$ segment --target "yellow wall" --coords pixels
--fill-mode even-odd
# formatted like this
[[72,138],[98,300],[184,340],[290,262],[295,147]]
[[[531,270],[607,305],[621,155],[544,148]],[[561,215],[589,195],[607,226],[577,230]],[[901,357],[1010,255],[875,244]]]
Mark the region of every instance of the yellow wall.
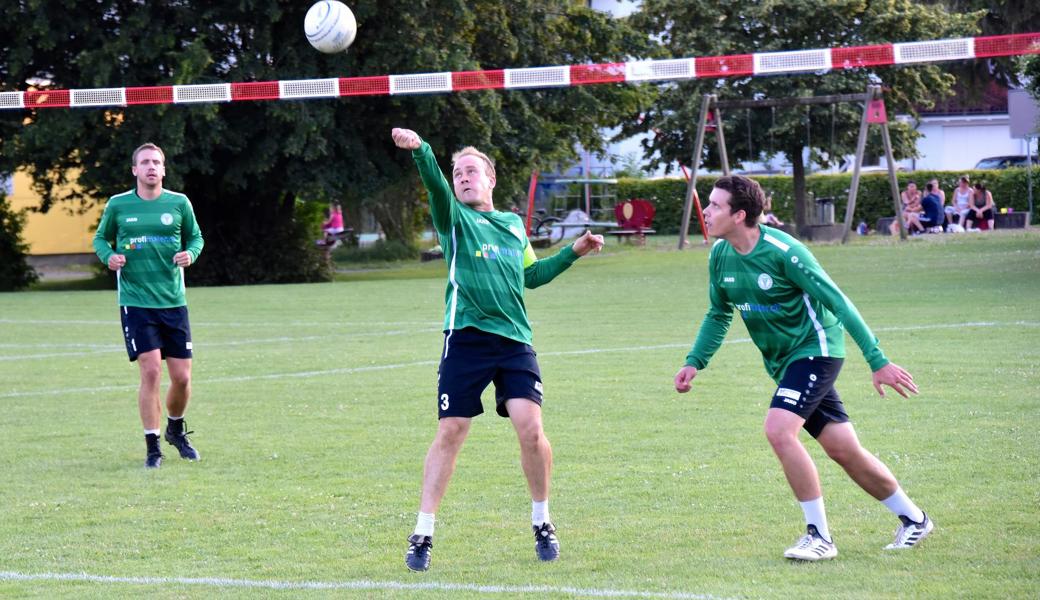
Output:
[[[31,212],[26,213],[26,223],[22,237],[29,245],[29,254],[34,255],[92,253],[93,228],[97,223],[103,210],[103,204],[90,208],[85,214],[74,214],[70,215],[65,205],[56,205],[46,214]],[[32,191],[30,175],[22,171],[17,171],[13,178],[13,194],[6,198],[12,209],[16,211],[25,208],[38,207],[40,202],[39,196]]]

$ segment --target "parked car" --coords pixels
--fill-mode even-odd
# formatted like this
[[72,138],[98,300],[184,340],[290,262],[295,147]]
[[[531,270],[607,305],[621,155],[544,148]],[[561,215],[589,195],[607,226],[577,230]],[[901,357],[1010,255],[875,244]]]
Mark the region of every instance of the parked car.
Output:
[[[1021,167],[1026,167],[1028,159],[1026,155],[1008,155],[1004,156],[999,156],[983,158],[975,165],[974,169],[1001,169]],[[1033,156],[1032,161],[1033,165],[1040,164],[1040,158]]]

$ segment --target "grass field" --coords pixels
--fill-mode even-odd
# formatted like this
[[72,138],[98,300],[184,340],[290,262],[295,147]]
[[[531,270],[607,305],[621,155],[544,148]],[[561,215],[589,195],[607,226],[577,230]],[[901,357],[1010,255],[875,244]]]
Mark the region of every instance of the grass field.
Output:
[[511,426],[492,411],[476,419],[439,517],[431,572],[407,572],[402,560],[417,508],[422,459],[435,429],[435,364],[441,345],[444,263],[343,275],[333,284],[189,289],[195,344],[194,394],[187,421],[204,460],[189,464],[170,455],[159,472],[146,472],[135,398],[138,375],[123,352],[113,292],[52,290],[0,295],[0,598],[420,597],[427,598],[593,597],[724,598],[1040,597],[1040,235],[1033,231],[819,246],[813,250],[877,333],[888,356],[914,373],[922,394],[909,400],[875,396],[866,366],[852,341],[839,388],[864,444],[890,466],[907,491],[938,523],[934,535],[912,552],[885,553],[898,521],[857,487],[813,444],[839,558],[824,564],[790,564],[780,554],[802,531],[801,513],[760,430],[772,387],[738,317],[725,344],[686,396],[671,387],[705,309],[706,251],[674,252],[674,238],[655,239],[648,248],[610,246],[527,297],[545,383],[545,424],[556,455],[551,511],[560,533],[562,556],[555,564],[536,561],[529,525],[530,507]]

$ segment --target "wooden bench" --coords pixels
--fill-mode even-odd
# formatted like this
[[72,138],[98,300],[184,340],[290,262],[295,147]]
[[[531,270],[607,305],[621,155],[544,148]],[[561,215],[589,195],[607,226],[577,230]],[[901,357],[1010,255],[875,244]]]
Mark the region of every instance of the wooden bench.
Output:
[[895,220],[895,217],[882,217],[877,220],[875,231],[880,235],[891,235],[890,227]]
[[325,238],[317,241],[317,246],[326,248],[326,252],[331,252],[331,250],[342,245],[347,245],[353,247],[357,247],[359,243],[358,238],[355,233],[353,228],[345,228],[342,232],[331,234],[327,234]]
[[994,215],[994,229],[1027,228],[1030,222],[1031,213],[1027,210],[1022,212],[1016,212],[1002,213],[996,212]]

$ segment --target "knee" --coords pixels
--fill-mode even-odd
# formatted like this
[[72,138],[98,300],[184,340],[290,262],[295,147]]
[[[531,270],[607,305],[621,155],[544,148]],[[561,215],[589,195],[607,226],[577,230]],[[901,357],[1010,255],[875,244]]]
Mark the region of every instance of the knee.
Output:
[[539,447],[545,440],[544,431],[539,423],[533,423],[516,429],[519,442],[522,448],[527,449],[533,449]]
[[842,466],[846,466],[851,464],[861,456],[862,449],[855,445],[842,444],[844,445],[825,447],[825,451],[830,459]]
[[191,380],[191,376],[190,372],[186,372],[182,373],[170,373],[170,386],[179,388],[186,389],[190,386]]
[[161,378],[161,364],[148,364],[146,365],[142,365],[140,371],[142,385],[146,387],[155,387],[159,386]]
[[453,420],[442,419],[439,426],[436,438],[436,444],[445,448],[457,448],[461,446],[468,432],[468,423],[460,422],[456,422]]
[[777,451],[783,450],[793,444],[797,443],[798,430],[767,420],[764,427],[764,433],[771,446]]

